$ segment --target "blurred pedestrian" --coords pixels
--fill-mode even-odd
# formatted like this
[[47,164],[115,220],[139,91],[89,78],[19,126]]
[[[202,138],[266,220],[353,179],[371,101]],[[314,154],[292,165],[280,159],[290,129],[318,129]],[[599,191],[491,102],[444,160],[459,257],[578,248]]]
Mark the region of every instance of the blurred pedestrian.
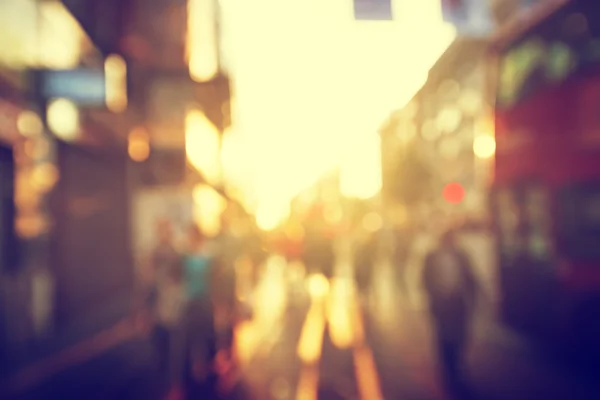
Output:
[[149,286],[147,296],[148,306],[152,311],[156,306],[158,295],[158,288],[165,279],[173,274],[172,268],[180,268],[180,263],[181,254],[176,248],[174,238],[174,231],[171,221],[167,219],[161,219],[157,221],[156,232],[157,240],[149,258],[149,267],[148,276]]
[[213,302],[211,296],[211,286],[214,279],[214,257],[203,234],[194,223],[188,230],[188,245],[184,257],[184,272],[185,290],[187,301],[186,324],[188,367],[187,375],[194,383],[203,383],[209,378],[216,351]]
[[181,259],[177,258],[168,269],[157,286],[156,305],[156,323],[154,334],[159,356],[159,362],[161,369],[168,379],[169,391],[168,400],[174,400],[183,399],[183,390],[182,386],[185,361],[185,332],[182,324],[186,301],[184,294]]
[[439,246],[426,257],[423,276],[425,289],[428,296],[431,317],[437,343],[438,360],[442,368],[443,376],[448,384],[455,386],[462,383],[461,365],[462,355],[469,338],[469,331],[477,299],[478,287],[471,263],[467,255],[458,245],[455,230],[449,230],[442,235]]

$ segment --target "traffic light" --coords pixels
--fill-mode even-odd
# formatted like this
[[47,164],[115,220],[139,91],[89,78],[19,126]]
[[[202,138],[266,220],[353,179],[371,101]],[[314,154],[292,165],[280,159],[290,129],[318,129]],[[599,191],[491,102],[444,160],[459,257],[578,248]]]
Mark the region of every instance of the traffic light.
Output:
[[464,199],[465,195],[465,191],[462,185],[456,182],[453,182],[446,185],[443,190],[443,196],[445,201],[451,204],[459,204]]

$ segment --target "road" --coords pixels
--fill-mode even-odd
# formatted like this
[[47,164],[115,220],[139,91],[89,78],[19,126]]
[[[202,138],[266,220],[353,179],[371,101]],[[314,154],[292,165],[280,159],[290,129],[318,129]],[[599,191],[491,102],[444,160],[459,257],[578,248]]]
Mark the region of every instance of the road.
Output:
[[338,278],[330,282],[327,292],[316,284],[304,294],[287,300],[285,311],[269,325],[273,332],[254,357],[243,366],[246,379],[258,399],[286,400],[291,399],[386,399],[411,400],[474,399],[478,400],[541,399],[597,399],[600,392],[600,380],[590,377],[584,378],[558,362],[513,332],[497,323],[491,310],[485,307],[477,314],[473,329],[473,337],[465,356],[465,378],[468,384],[468,392],[450,393],[445,389],[439,376],[426,309],[422,304],[414,304],[399,292],[389,271],[380,270],[376,276],[372,294],[361,304],[348,279]]
[[[349,278],[340,276],[330,282],[322,278],[301,279],[299,275],[289,273],[290,267],[276,258],[265,269],[265,274],[251,298],[254,309],[254,318],[237,326],[235,334],[235,361],[230,368],[222,368],[219,397],[215,392],[198,393],[192,398],[280,400],[353,399],[442,400],[455,398],[469,400],[528,400],[537,398],[546,400],[597,399],[600,392],[600,380],[584,379],[555,362],[517,335],[497,324],[490,312],[480,312],[475,325],[473,339],[466,355],[465,375],[471,392],[454,397],[444,389],[438,376],[427,316],[422,305],[412,303],[399,292],[389,272],[382,268],[376,274],[371,295],[366,299],[359,299]],[[165,399],[164,378],[154,368],[152,344],[145,337],[140,336],[113,347],[93,359],[64,370],[45,383],[22,393],[14,399],[32,400],[55,399]]]

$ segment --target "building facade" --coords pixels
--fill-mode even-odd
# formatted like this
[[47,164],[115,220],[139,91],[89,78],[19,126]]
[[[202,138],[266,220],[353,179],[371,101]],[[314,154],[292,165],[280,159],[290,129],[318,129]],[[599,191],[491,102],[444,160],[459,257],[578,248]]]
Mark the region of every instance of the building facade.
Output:
[[[184,124],[171,123],[184,121],[188,105],[205,109],[208,117],[221,132],[228,124],[229,79],[220,72],[206,81],[196,82],[191,77],[186,52],[188,18],[186,1],[168,0],[151,2],[128,0],[5,0],[0,3],[0,45],[0,84],[0,300],[0,379],[42,356],[49,347],[58,351],[113,325],[130,314],[135,285],[132,238],[131,196],[138,186],[164,184],[157,177],[141,183],[134,170],[148,169],[146,164],[131,161],[128,153],[130,132],[142,125],[159,143],[170,142],[166,136],[176,137],[176,146],[155,146],[154,169],[169,169],[175,164],[184,171],[176,178],[189,179]],[[171,102],[174,87],[178,98],[188,94],[189,104]],[[180,128],[179,132],[163,130],[165,123]],[[157,99],[158,107],[145,101],[151,95]],[[166,80],[167,90],[154,90]],[[177,92],[184,82],[185,93]]]

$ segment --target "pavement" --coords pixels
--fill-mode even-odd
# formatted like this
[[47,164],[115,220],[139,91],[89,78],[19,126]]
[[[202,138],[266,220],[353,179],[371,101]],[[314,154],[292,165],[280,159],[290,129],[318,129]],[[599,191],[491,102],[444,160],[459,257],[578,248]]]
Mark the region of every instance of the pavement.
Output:
[[[330,281],[322,277],[303,278],[279,258],[273,258],[267,263],[264,276],[248,302],[252,303],[254,311],[252,319],[238,325],[235,331],[234,355],[220,372],[219,391],[197,393],[189,398],[207,399],[308,400],[364,399],[419,400],[521,400],[542,399],[546,400],[599,399],[600,380],[582,376],[554,360],[538,348],[497,322],[492,309],[484,308],[477,314],[472,341],[465,355],[465,375],[468,391],[453,394],[445,388],[439,375],[425,306],[412,301],[400,292],[388,268],[380,268],[375,276],[372,293],[364,298],[358,296],[350,279],[342,274]],[[20,397],[1,397],[27,400],[42,399],[165,399],[164,379],[154,366],[152,345],[144,335],[127,338],[94,358],[65,369],[42,384],[21,393]]]

